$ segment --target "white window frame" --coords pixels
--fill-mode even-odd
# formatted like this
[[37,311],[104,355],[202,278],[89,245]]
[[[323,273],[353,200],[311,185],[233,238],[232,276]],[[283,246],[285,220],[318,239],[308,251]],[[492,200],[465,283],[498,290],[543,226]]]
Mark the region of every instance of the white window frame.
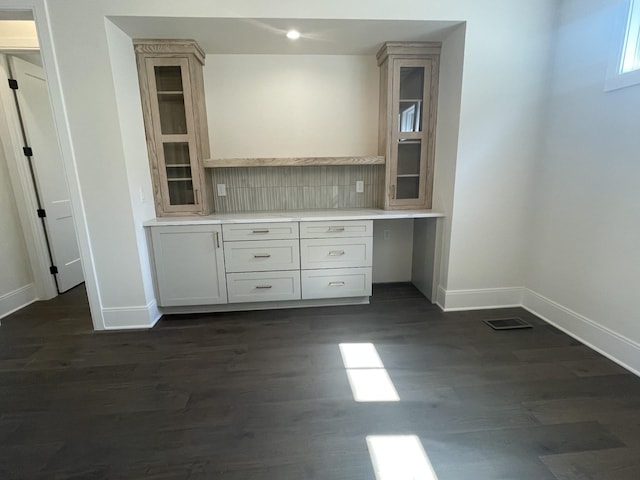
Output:
[[608,91],[640,84],[640,64],[638,60],[640,49],[640,0],[624,0],[621,4],[621,9],[615,31],[619,32],[611,52],[605,83],[605,91]]

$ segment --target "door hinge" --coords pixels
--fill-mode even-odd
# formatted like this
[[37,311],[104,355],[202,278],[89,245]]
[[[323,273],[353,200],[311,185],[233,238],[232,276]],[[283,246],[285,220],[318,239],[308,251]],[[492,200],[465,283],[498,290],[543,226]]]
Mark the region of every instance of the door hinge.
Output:
[[57,266],[51,266],[49,270],[52,275],[58,274],[58,270]]
[[39,218],[46,218],[46,213],[45,209],[37,209],[37,214]]
[[18,84],[17,80],[13,79],[8,79],[9,87],[14,90],[17,90],[18,88]]
[[31,147],[26,146],[24,147],[23,148],[23,152],[26,157],[31,157],[33,156],[33,152]]

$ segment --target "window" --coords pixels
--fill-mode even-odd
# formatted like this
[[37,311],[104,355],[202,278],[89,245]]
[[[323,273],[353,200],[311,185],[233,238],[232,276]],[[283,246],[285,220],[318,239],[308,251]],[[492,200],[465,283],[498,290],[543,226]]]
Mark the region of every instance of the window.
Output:
[[605,84],[605,90],[610,90],[640,84],[640,0],[626,0],[624,15],[620,15],[625,21],[620,27],[621,34],[615,49],[613,51]]
[[629,13],[621,63],[621,73],[625,73],[640,69],[640,0],[630,0]]

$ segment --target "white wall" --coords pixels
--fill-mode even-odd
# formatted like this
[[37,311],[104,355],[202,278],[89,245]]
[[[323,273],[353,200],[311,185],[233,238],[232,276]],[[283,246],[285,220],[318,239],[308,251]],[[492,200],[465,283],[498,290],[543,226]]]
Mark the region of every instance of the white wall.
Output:
[[[105,314],[105,326],[116,328],[122,325],[143,324],[153,324],[160,316],[156,306],[154,289],[151,276],[146,273],[151,270],[150,259],[147,253],[147,239],[145,230],[142,225],[144,221],[155,216],[155,210],[149,164],[139,160],[148,158],[140,96],[137,70],[131,38],[108,20],[105,23],[112,66],[113,84],[115,92],[126,167],[133,224],[136,240],[135,250],[138,256],[141,268],[140,277],[143,283],[145,303],[134,307],[132,315],[123,315],[121,307],[116,306],[114,310],[107,307]],[[141,310],[142,306],[148,310],[146,314]]]
[[504,293],[518,293],[510,288],[524,286],[527,228],[528,220],[524,214],[528,204],[532,165],[537,155],[539,125],[546,91],[546,75],[551,48],[552,32],[556,2],[494,2],[493,6],[482,4],[485,15],[470,15],[466,25],[463,82],[450,247],[446,280],[442,286],[447,291],[438,300],[447,308],[475,308],[519,302],[519,298],[506,299]]
[[2,148],[0,148],[0,266],[0,318],[1,318],[35,300],[35,290],[26,249],[26,245],[18,215],[14,194],[5,157]]
[[613,0],[568,0],[561,3],[550,95],[547,106],[546,129],[541,139],[543,147],[537,165],[531,204],[535,205],[528,247],[530,252],[527,285],[532,292],[525,297],[525,304],[640,372],[640,317],[637,300],[640,289],[640,194],[638,189],[640,184],[640,85],[607,92],[602,91],[612,40],[618,36],[614,29],[617,15],[625,15]]
[[[138,243],[136,198],[147,180],[130,173],[146,166],[147,158],[129,153],[139,150],[124,139],[120,124],[122,107],[117,95],[133,95],[131,84],[127,93],[117,93],[113,83],[115,65],[121,60],[111,58],[105,24],[105,15],[145,15],[199,17],[399,19],[466,21],[466,34],[454,197],[447,196],[453,222],[450,231],[445,231],[444,244],[451,242],[450,254],[443,264],[446,280],[445,289],[476,289],[522,285],[524,281],[523,255],[526,221],[522,216],[535,140],[531,134],[536,128],[549,43],[552,14],[556,4],[553,0],[522,2],[507,0],[442,2],[435,0],[404,0],[391,3],[384,0],[369,0],[309,2],[264,2],[257,0],[222,1],[186,0],[179,2],[143,0],[132,2],[124,0],[58,0],[48,3],[53,40],[71,140],[70,166],[75,162],[82,196],[87,244],[83,254],[94,259],[96,295],[89,295],[93,305],[103,310],[141,311],[148,302],[144,279],[151,275],[144,260],[146,253]],[[449,145],[447,149],[449,156],[456,148]],[[451,118],[455,129],[455,112]]]
[[234,158],[375,155],[377,150],[378,94],[379,72],[375,56],[283,55],[207,55],[204,69],[205,91],[209,124],[212,158]]
[[412,274],[413,234],[414,222],[412,218],[402,220],[378,220],[374,221],[373,241],[375,246],[373,253],[373,265],[372,278],[374,283],[407,282],[411,280]]
[[[461,24],[445,38],[442,44],[440,66],[440,74],[436,136],[436,146],[434,166],[433,209],[444,213],[445,217],[441,222],[442,236],[446,239],[442,244],[441,250],[440,281],[443,291],[448,282],[448,271],[452,218],[454,202],[454,194],[459,134],[464,55],[466,24]],[[446,299],[442,298],[439,303],[444,304]]]

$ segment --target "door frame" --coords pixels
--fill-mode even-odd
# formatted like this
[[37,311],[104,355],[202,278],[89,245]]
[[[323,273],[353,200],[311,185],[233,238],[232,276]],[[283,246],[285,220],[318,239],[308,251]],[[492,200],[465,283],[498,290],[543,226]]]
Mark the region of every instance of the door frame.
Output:
[[0,92],[0,107],[4,113],[0,117],[0,136],[15,197],[19,216],[22,227],[36,292],[37,298],[41,300],[48,300],[58,295],[53,275],[48,271],[51,264],[48,252],[48,247],[43,226],[36,213],[38,208],[35,193],[35,186],[32,180],[27,160],[22,150],[23,142],[20,123],[16,106],[12,93],[5,87],[7,80],[10,76],[8,69],[8,55],[18,53],[34,53],[33,49],[22,52],[13,48],[10,52],[0,51],[0,82],[4,82]]
[[[43,66],[47,80],[50,100],[60,148],[65,175],[70,192],[71,205],[74,225],[78,241],[86,288],[93,326],[95,330],[105,330],[104,322],[102,304],[98,287],[98,282],[87,224],[87,217],[81,193],[78,173],[76,156],[74,151],[61,82],[57,58],[53,46],[49,14],[45,0],[0,0],[0,11],[32,11],[35,23]],[[22,192],[20,196],[16,193],[18,203],[24,204],[19,209],[28,209],[30,200],[29,196]],[[47,265],[46,274],[49,279],[53,281]],[[15,149],[11,148],[11,157],[15,160]],[[17,158],[22,158],[21,149]],[[28,50],[33,51],[32,45]],[[32,226],[32,221],[27,223]],[[41,236],[45,235],[40,231]],[[13,161],[8,158],[8,162]]]

